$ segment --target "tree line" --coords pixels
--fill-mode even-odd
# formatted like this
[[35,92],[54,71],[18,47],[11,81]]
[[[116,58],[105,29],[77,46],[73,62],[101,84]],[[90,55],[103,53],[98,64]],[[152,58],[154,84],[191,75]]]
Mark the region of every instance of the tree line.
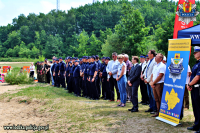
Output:
[[[110,56],[113,51],[120,53],[126,53],[130,55],[134,55],[147,54],[149,49],[153,49],[166,55],[167,55],[168,43],[168,39],[173,39],[173,34],[175,15],[176,8],[178,3],[174,1],[163,0],[159,1],[155,0],[134,0],[130,2],[127,0],[110,0],[108,1],[98,2],[91,4],[87,4],[78,8],[71,8],[68,12],[52,10],[47,14],[42,13],[38,14],[31,13],[27,16],[21,14],[16,18],[13,19],[12,24],[0,27],[0,57],[8,57],[37,58],[42,55],[49,59],[53,56],[72,56],[81,57],[85,55],[91,55]],[[196,1],[197,11],[200,6],[200,3]],[[197,20],[194,25],[198,24],[200,15],[198,15]]]

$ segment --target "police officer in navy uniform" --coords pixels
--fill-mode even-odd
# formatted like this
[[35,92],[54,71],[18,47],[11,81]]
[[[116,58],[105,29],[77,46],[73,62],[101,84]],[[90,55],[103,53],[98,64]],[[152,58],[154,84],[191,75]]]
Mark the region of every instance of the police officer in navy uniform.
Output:
[[86,89],[86,84],[87,76],[86,78],[87,74],[85,73],[86,63],[86,56],[83,56],[82,61],[83,59],[83,63],[81,67],[82,71],[81,76],[82,81],[82,85],[83,95],[81,96],[86,97],[87,97],[87,91],[86,93],[87,87]]
[[74,84],[73,77],[73,71],[74,67],[71,61],[69,63],[68,72],[69,70],[68,78],[67,89],[69,93],[72,93],[73,91],[73,82]]
[[91,94],[91,98],[94,100],[99,100],[99,96],[97,88],[95,84],[95,80],[97,79],[98,67],[98,65],[95,61],[96,57],[93,55],[91,58],[91,63],[89,69],[89,78],[90,84]]
[[[101,60],[102,60],[102,64],[101,64],[99,76],[101,80],[99,81],[102,82],[102,97],[100,98],[106,99],[106,94],[105,96],[106,92],[105,84],[103,84],[103,80],[102,75],[103,77],[103,71],[105,67],[105,57],[102,57]],[[105,77],[105,74],[104,75]],[[106,76],[107,76],[107,75],[106,74]]]
[[58,73],[60,77],[60,83],[62,86],[62,88],[66,88],[65,79],[65,62],[64,64],[63,59],[61,56],[59,59],[60,63],[59,64],[59,73]]
[[[104,100],[111,100],[111,92],[109,88],[109,83],[107,79],[108,75],[106,71],[106,69],[107,65],[110,60],[110,58],[109,57],[105,57],[105,61],[102,70],[103,68],[102,73],[102,95],[104,96]],[[104,95],[103,93],[104,91]]]
[[91,56],[88,56],[87,61],[85,72],[87,75],[86,88],[87,86],[87,95],[88,97],[86,98],[93,99],[91,98],[92,96],[90,84],[90,82],[89,78],[90,80],[89,73],[91,62]]
[[75,66],[73,74],[74,81],[75,85],[75,89],[74,92],[76,96],[80,97],[81,96],[80,81],[81,65],[80,67],[79,62],[77,59],[75,62]]
[[[65,64],[66,62],[65,67],[65,75],[64,73],[65,77],[66,80],[65,80],[67,84],[68,80],[68,73],[69,75],[68,70],[68,65],[69,67],[68,58],[70,57],[66,57],[65,60]],[[67,90],[67,87],[64,89]],[[65,84],[65,86],[66,86],[66,85]]]
[[192,70],[192,74],[190,80],[190,81],[187,86],[187,88],[190,92],[191,90],[191,95],[193,110],[194,115],[195,119],[194,125],[191,127],[186,128],[189,130],[198,131],[195,133],[200,133],[200,48],[199,46],[195,46],[194,49],[194,56],[197,61],[195,65],[193,66]]
[[52,86],[55,86],[55,76],[54,72],[56,64],[56,59],[53,59],[53,64],[51,68],[51,73],[53,74],[51,74],[53,77],[54,85]]
[[60,87],[60,78],[58,72],[59,74],[59,59],[56,59],[56,63],[54,68],[55,82],[54,87]]
[[101,61],[99,60],[99,56],[98,55],[94,56],[96,57],[96,62],[98,65],[98,70],[96,79],[96,83],[95,83],[97,88],[98,94],[99,98],[101,94],[101,90],[100,79],[99,75],[100,73],[101,65]]

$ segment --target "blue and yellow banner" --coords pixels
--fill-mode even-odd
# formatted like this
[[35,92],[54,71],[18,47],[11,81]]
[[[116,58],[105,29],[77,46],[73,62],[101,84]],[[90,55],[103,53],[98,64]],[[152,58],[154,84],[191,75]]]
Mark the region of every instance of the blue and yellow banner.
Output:
[[169,39],[168,42],[169,43],[168,48],[168,54],[166,68],[165,78],[164,85],[161,102],[160,108],[159,117],[155,118],[157,119],[172,125],[175,126],[179,124],[179,123],[183,101],[185,87],[187,74],[187,70],[188,66],[190,51],[191,43],[191,39]]

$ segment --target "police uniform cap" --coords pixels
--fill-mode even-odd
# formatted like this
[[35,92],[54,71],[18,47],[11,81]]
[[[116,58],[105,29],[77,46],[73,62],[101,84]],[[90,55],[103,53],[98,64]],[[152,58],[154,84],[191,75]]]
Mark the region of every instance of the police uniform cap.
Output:
[[71,61],[68,63],[73,63]]
[[76,62],[80,62],[77,60],[73,61]]
[[57,59],[52,59],[55,60]]
[[65,60],[68,60],[68,57],[66,57]]
[[94,56],[91,56],[91,58],[96,59],[96,56],[92,55]]
[[199,46],[195,46],[194,49],[194,54],[196,52],[200,52],[200,47]]
[[61,56],[59,59],[63,59]]
[[99,58],[98,54],[97,56],[96,54],[96,58]]
[[59,59],[56,59],[56,61],[59,61]]
[[140,58],[146,58],[146,56],[144,55],[140,55]]
[[91,59],[91,56],[88,56],[88,59]]
[[145,56],[148,57],[148,55]]
[[72,57],[72,60],[75,60],[75,57]]
[[105,57],[106,60],[110,60],[110,57]]

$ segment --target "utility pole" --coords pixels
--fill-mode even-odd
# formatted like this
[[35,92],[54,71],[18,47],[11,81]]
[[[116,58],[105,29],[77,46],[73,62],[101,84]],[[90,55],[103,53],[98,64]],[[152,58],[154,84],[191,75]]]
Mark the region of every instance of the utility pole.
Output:
[[60,10],[60,0],[57,0],[57,11]]

